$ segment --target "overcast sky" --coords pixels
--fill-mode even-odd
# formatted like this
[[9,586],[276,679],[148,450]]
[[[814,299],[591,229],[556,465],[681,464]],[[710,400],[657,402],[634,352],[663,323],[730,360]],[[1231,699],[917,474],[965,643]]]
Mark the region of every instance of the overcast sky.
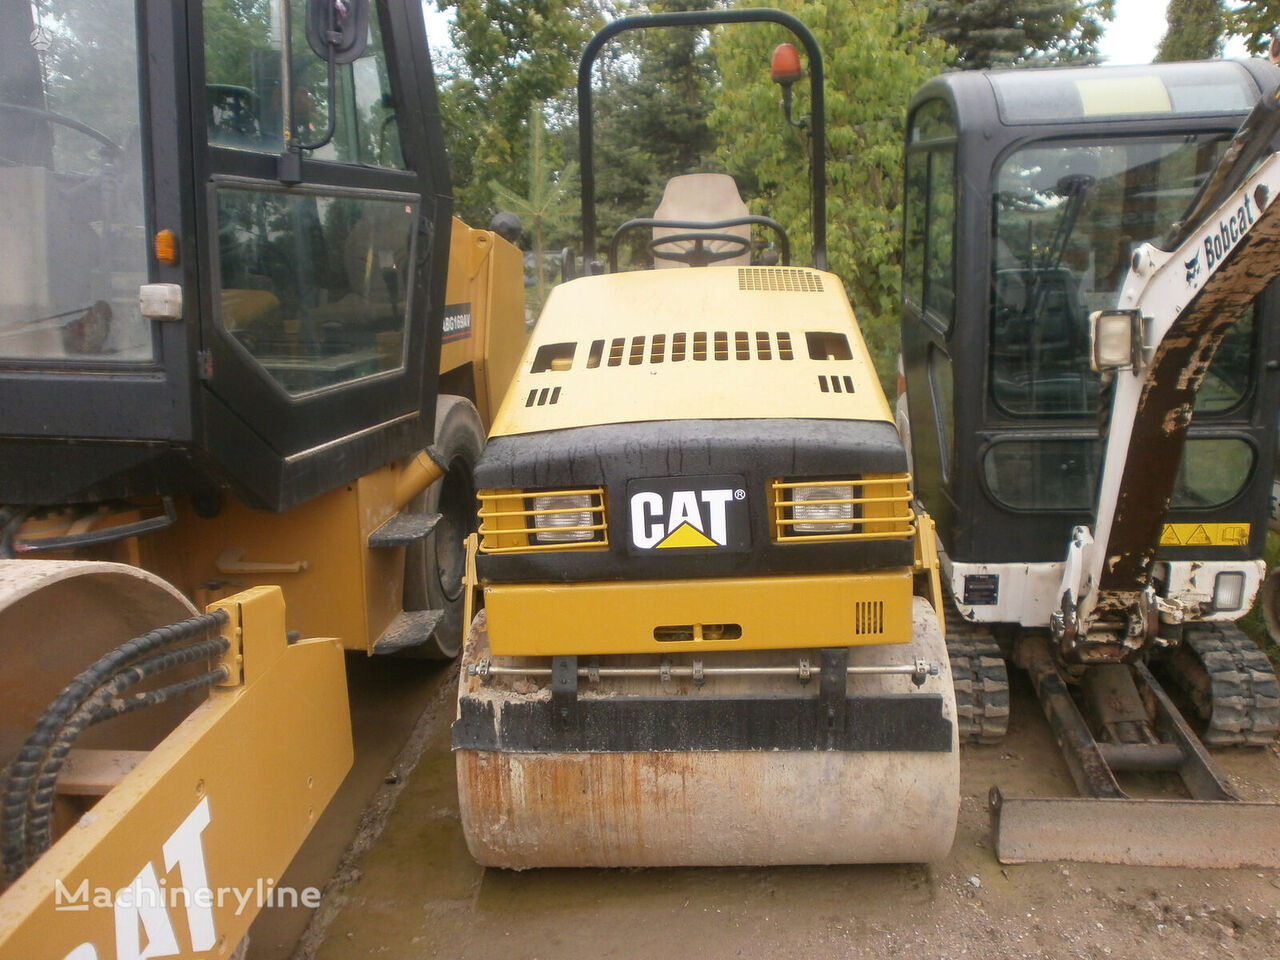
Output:
[[[1105,61],[1116,65],[1151,63],[1156,49],[1166,30],[1165,14],[1168,0],[1115,0],[1116,17],[1107,27],[1098,47]],[[1228,57],[1246,57],[1243,41],[1235,39],[1228,43],[1224,55]]]

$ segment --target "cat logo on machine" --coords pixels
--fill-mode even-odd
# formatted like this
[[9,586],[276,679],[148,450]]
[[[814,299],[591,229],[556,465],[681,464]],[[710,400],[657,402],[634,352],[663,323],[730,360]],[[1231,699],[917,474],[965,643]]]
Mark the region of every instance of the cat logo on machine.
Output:
[[744,478],[733,475],[636,479],[628,483],[628,500],[630,528],[629,553],[646,553],[656,550],[701,550],[744,551],[750,548],[749,514]]

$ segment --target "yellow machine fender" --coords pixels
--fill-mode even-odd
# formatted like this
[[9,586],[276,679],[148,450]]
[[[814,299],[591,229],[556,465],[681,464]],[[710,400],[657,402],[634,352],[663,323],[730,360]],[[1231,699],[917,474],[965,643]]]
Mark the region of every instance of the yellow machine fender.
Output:
[[286,642],[283,599],[277,587],[256,587],[214,604],[231,618],[223,633],[232,643],[224,660],[232,677],[145,755],[122,778],[0,897],[0,959],[44,957],[56,960],[134,960],[139,957],[230,957],[259,909],[274,904],[291,904],[307,891],[281,891],[274,886],[350,767],[352,748],[343,654],[336,640]]

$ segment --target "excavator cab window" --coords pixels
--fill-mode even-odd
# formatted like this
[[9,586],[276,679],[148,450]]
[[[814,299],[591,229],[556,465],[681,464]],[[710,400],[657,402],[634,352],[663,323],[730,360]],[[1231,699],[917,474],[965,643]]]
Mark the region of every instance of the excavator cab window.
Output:
[[[1099,376],[1089,369],[1088,318],[1091,312],[1113,306],[1129,267],[1131,252],[1138,244],[1161,237],[1186,207],[1200,181],[1218,160],[1226,143],[1217,137],[1036,144],[1013,152],[1000,166],[994,187],[990,359],[992,399],[1004,412],[1019,417],[1094,415],[1099,405]],[[1220,356],[1213,379],[1239,399],[1247,389],[1248,366],[1240,367],[1241,352]]]
[[905,212],[906,242],[903,267],[904,303],[909,312],[918,314],[943,333],[949,330],[954,317],[955,293],[954,239],[956,220],[955,189],[955,127],[947,104],[941,100],[930,100],[915,112],[906,159]]
[[[991,398],[1005,414],[1020,418],[1095,418],[1103,398],[1099,376],[1089,367],[1088,316],[1115,303],[1129,266],[1130,254],[1139,243],[1160,238],[1185,209],[1202,179],[1219,159],[1226,142],[1216,137],[1161,139],[1038,143],[1015,151],[999,166],[994,184],[990,356]],[[1094,497],[1101,452],[1098,442],[1079,438],[1007,441],[992,445],[983,456],[985,486],[994,500],[1016,509],[1087,509]],[[1215,507],[1235,497],[1250,476],[1254,461],[1250,445],[1233,439],[1192,440],[1187,445],[1172,501],[1174,507]],[[1217,354],[1195,406],[1201,416],[1232,409],[1250,392],[1253,372],[1251,315],[1236,325]]]
[[145,211],[140,124],[137,33],[133,0],[92,0],[88,2],[0,0],[0,361],[43,361],[60,364],[145,364],[155,358],[150,325],[138,312],[138,286],[147,278],[147,219]]
[[[1159,246],[1182,217],[1253,102],[1274,88],[1280,74],[1263,60],[1033,71],[956,71],[934,78],[918,91],[909,109],[905,150],[903,280],[901,307],[903,394],[898,416],[910,429],[916,487],[955,562],[1060,562],[1063,539],[1090,515],[1100,472],[1099,415],[1111,397],[1090,366],[1088,324],[1092,311],[1115,308],[1135,250],[1148,241]],[[1171,499],[1174,522],[1235,522],[1266,515],[1278,380],[1263,373],[1275,359],[1277,290],[1269,288],[1227,332],[1195,398],[1194,415]],[[1249,550],[1259,552],[1266,524],[1253,520]],[[1244,548],[1220,546],[1219,555]]]

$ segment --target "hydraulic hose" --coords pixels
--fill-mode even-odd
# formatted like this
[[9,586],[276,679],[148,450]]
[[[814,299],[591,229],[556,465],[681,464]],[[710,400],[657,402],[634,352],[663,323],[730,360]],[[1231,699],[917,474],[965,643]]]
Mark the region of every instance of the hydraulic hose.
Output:
[[[6,885],[23,872],[28,864],[26,853],[29,800],[38,786],[37,781],[62,731],[85,704],[118,675],[136,665],[148,676],[188,661],[166,667],[156,661],[170,662],[163,657],[151,657],[159,651],[179,653],[170,649],[194,640],[203,640],[226,625],[229,619],[225,611],[217,611],[158,628],[128,641],[104,656],[71,681],[45,711],[13,760],[5,770],[0,787],[0,862],[3,866]],[[215,655],[205,651],[204,657]]]
[[224,666],[193,678],[151,691],[121,697],[125,690],[147,679],[191,663],[223,655],[231,645],[224,637],[215,637],[173,650],[164,651],[126,668],[96,690],[59,731],[36,775],[29,782],[26,821],[26,866],[33,862],[51,845],[51,823],[56,782],[69,752],[85,729],[107,720],[145,707],[162,703],[181,695],[225,680],[229,673]]

